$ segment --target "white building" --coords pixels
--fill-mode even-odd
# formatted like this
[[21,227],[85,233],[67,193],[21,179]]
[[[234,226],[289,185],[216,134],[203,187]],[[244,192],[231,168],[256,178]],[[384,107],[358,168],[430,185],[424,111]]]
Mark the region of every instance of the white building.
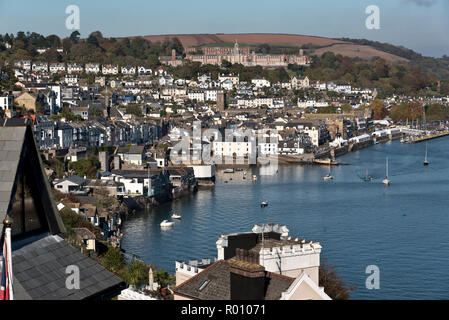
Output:
[[65,64],[63,63],[51,63],[49,69],[50,73],[54,73],[65,72],[66,68]]
[[121,68],[121,73],[124,75],[135,75],[136,73],[136,68],[132,66],[125,66]]
[[315,146],[319,146],[320,131],[318,128],[314,127],[307,127],[306,125],[302,131],[307,134],[308,134],[310,138],[313,145]]
[[64,78],[64,82],[68,85],[76,85],[78,82],[78,76],[74,75],[66,75]]
[[189,90],[188,95],[188,99],[194,101],[201,102],[205,101],[205,92],[202,90]]
[[252,152],[253,142],[238,142],[234,141],[228,142],[224,141],[213,141],[213,152],[215,156],[228,157],[235,157],[242,158],[251,156],[253,151]]
[[76,63],[72,64],[67,64],[67,71],[69,74],[74,73],[82,73],[83,71],[83,66],[81,64],[77,64]]
[[34,62],[32,66],[32,71],[35,72],[47,72],[48,70],[48,63],[44,62]]
[[140,66],[138,68],[138,74],[141,75],[152,75],[152,69],[150,67]]
[[87,74],[92,73],[96,74],[100,73],[100,65],[95,63],[90,63],[92,64],[86,64],[85,69],[85,71]]
[[269,81],[265,79],[252,79],[252,84],[254,84],[257,89],[263,88],[266,87],[270,87],[271,85],[270,81]]
[[106,65],[102,66],[102,74],[105,75],[117,75],[119,72],[118,66],[114,65]]
[[217,100],[217,95],[219,91],[220,90],[210,89],[204,91],[205,95],[205,100],[208,101],[212,101],[216,102]]
[[218,77],[218,81],[221,82],[225,82],[223,81],[230,80],[232,82],[233,86],[237,86],[239,83],[239,77],[238,75],[234,75],[230,74],[231,75],[220,74]]

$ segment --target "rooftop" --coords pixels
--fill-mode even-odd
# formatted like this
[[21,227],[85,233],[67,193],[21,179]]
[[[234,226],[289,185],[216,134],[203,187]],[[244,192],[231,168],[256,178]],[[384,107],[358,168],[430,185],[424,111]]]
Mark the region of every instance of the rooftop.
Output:
[[[248,263],[239,261],[229,260],[220,260],[210,266],[195,276],[191,278],[174,289],[175,293],[192,299],[207,300],[231,300],[231,268],[234,266],[248,266]],[[295,279],[268,272],[265,272],[265,285],[263,295],[265,300],[276,300],[281,298],[281,294],[288,289]],[[263,270],[263,267],[254,265],[257,271]]]

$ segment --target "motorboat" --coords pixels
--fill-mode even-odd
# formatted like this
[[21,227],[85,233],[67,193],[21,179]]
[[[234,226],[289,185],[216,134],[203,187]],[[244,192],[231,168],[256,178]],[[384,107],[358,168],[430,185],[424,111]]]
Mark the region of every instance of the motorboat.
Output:
[[268,202],[264,201],[262,202],[261,203],[261,207],[263,208],[268,206]]
[[179,215],[175,213],[171,216],[173,220],[174,219],[181,220],[182,216],[181,218],[181,215]]
[[167,220],[164,220],[160,225],[161,228],[168,228],[173,226],[174,224],[174,222],[171,222]]

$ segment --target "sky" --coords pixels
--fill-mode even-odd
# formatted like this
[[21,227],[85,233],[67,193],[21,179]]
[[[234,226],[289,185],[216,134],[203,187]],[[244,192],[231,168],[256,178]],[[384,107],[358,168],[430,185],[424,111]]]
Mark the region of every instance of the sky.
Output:
[[[66,29],[66,6],[77,5],[80,11],[80,29],[81,37],[87,37],[91,32],[99,30],[106,37],[113,37],[166,34],[213,33],[287,33],[337,38],[341,37],[362,38],[404,46],[424,55],[438,57],[449,54],[449,0],[282,0],[229,0],[225,1],[205,0],[167,0],[161,1],[145,0],[0,0],[0,33],[35,32],[46,35],[55,34],[61,37],[67,37],[73,30]],[[368,16],[364,11],[371,4],[379,7],[380,29],[366,29],[365,22]]]

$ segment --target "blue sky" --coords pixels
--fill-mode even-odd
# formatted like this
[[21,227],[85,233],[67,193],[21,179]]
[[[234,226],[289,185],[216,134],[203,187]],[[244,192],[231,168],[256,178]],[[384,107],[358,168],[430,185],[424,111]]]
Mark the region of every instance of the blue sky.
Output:
[[[449,0],[312,0],[229,0],[225,1],[203,0],[171,0],[167,1],[139,0],[69,0],[24,0],[0,0],[0,33],[17,33],[17,31],[34,31],[45,35],[54,34],[64,37],[69,35],[72,31],[65,28],[65,8],[69,5],[78,5],[80,9],[80,31],[83,38],[93,31],[100,30],[104,36],[128,36],[158,34],[196,33],[235,33],[258,32],[288,33],[332,37],[365,38],[405,46],[425,55],[436,56],[449,55]],[[368,30],[365,26],[365,8],[369,5],[377,5],[380,9],[380,30]]]

